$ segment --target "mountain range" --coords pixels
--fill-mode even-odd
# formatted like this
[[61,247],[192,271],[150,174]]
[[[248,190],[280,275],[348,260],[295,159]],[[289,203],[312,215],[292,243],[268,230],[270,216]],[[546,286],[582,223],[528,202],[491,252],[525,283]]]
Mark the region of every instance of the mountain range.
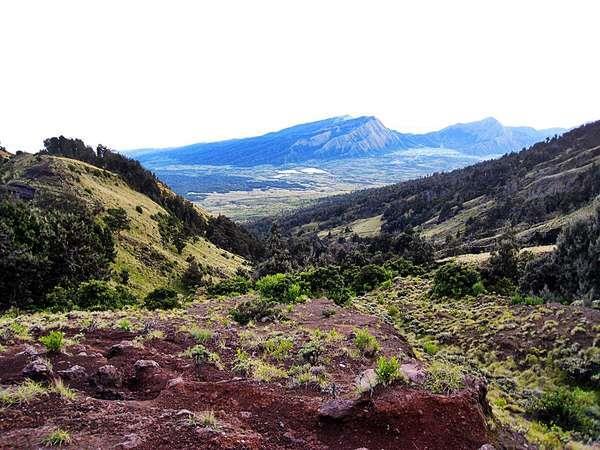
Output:
[[507,127],[492,117],[475,122],[456,124],[437,131],[421,134],[402,133],[388,128],[378,119],[372,116],[351,117],[341,116],[294,126],[260,136],[209,143],[197,143],[181,147],[140,149],[127,152],[147,166],[157,168],[173,164],[210,165],[228,165],[242,167],[265,165],[281,165],[379,156],[398,150],[421,148],[442,148],[456,150],[465,155],[478,156],[498,155],[517,150],[565,131],[562,127],[539,130],[529,127]]
[[[526,149],[452,171],[435,174],[378,188],[357,191],[349,194],[322,198],[309,207],[290,212],[276,219],[280,230],[291,232],[329,234],[335,235],[352,232],[364,235],[375,235],[381,232],[395,234],[414,228],[442,246],[460,237],[463,247],[476,252],[488,248],[507,226],[511,226],[521,241],[531,245],[552,244],[562,226],[574,218],[588,215],[600,193],[600,120],[571,130],[558,137],[543,140]],[[259,222],[255,225],[257,230],[270,228],[270,222],[265,226]]]

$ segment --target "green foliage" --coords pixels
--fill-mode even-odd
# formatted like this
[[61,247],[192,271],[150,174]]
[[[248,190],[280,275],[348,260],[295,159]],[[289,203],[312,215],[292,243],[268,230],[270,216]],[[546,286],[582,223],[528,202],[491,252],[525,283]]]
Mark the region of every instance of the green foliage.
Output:
[[314,335],[311,339],[304,344],[299,351],[299,355],[306,361],[315,366],[319,360],[320,356],[325,352],[325,346],[323,340],[320,336]]
[[355,335],[354,339],[354,343],[362,355],[371,357],[375,355],[380,349],[380,345],[376,338],[371,334],[367,328],[361,329],[355,329],[354,333]]
[[355,293],[348,287],[351,282],[345,275],[340,267],[332,265],[314,268],[308,271],[300,273],[301,280],[308,285],[310,292],[313,297],[325,296],[333,300],[336,304],[341,305],[346,304],[352,297]]
[[16,404],[27,403],[41,396],[48,394],[48,389],[42,384],[29,379],[27,379],[21,384],[15,387],[4,388],[0,388],[0,405],[5,406]]
[[61,351],[64,345],[64,333],[59,331],[52,331],[47,335],[43,336],[39,338],[40,342],[44,345],[48,352],[56,353]]
[[448,394],[462,387],[463,383],[463,373],[460,367],[440,360],[432,362],[428,370],[425,385],[431,392],[439,394]]
[[529,413],[539,420],[549,425],[557,425],[565,429],[577,431],[588,437],[596,439],[600,436],[600,406],[596,393],[584,391],[578,388],[570,389],[563,387],[558,388],[544,392],[540,397],[533,401],[529,408]]
[[425,341],[423,344],[423,348],[426,353],[430,355],[434,355],[439,351],[439,347],[437,343],[434,341]]
[[147,309],[151,310],[164,309],[173,309],[179,307],[180,303],[178,299],[178,295],[176,291],[170,288],[163,287],[162,288],[158,288],[149,293],[144,299],[144,305]]
[[411,261],[402,257],[397,257],[384,262],[384,268],[389,271],[393,273],[394,276],[399,276],[403,277],[410,276],[419,276],[424,274],[425,270],[420,266],[416,265]]
[[164,246],[173,245],[179,254],[181,254],[186,244],[186,242],[190,236],[182,221],[175,216],[171,214],[158,213],[152,216],[152,218],[157,221],[160,235]]
[[354,291],[360,295],[372,290],[385,281],[391,278],[391,274],[382,267],[374,264],[368,264],[368,265],[361,267],[356,274],[353,285]]
[[247,300],[241,302],[230,311],[230,317],[241,325],[246,325],[251,321],[265,321],[272,320],[280,315],[279,309],[270,300],[258,298],[254,298]]
[[122,319],[121,319],[116,323],[116,327],[121,330],[124,331],[128,332],[132,331],[133,327],[133,326],[130,320],[124,318]]
[[199,365],[210,358],[211,353],[201,344],[198,344],[188,349],[184,353],[184,355],[193,359],[196,365]]
[[208,293],[213,296],[220,295],[231,295],[244,294],[248,292],[252,287],[252,282],[246,278],[241,276],[237,276],[235,277],[223,280],[213,285],[208,287]]
[[123,230],[128,230],[130,227],[130,220],[125,209],[121,207],[116,208],[109,208],[105,217],[104,216],[104,221],[107,227],[112,231],[117,233]]
[[252,372],[252,361],[248,353],[242,349],[236,349],[236,355],[233,364],[233,368],[232,366],[233,371],[241,374],[247,376]]
[[401,372],[399,363],[397,357],[394,356],[387,358],[384,356],[380,356],[377,360],[375,371],[378,382],[384,385],[388,385],[397,380],[402,379],[404,374]]
[[71,438],[70,433],[60,428],[57,428],[42,439],[42,444],[45,446],[60,446],[67,445],[71,442]]
[[294,344],[293,340],[283,337],[273,337],[265,341],[263,345],[265,353],[274,358],[278,360],[282,360],[287,358],[290,352],[293,348]]
[[511,299],[512,304],[520,304],[532,306],[540,305],[545,303],[544,299],[540,297],[529,295],[524,295],[517,293],[512,296]]
[[30,203],[8,200],[0,201],[0,293],[0,310],[16,307],[27,309],[39,309],[54,306],[47,302],[47,294],[57,286],[69,287],[92,278],[107,278],[110,274],[110,265],[115,256],[114,243],[110,231],[96,223],[84,206],[77,204],[67,204],[45,210],[39,208]]
[[190,335],[199,343],[202,344],[209,341],[213,338],[213,332],[210,330],[203,328],[194,327],[189,330]]
[[256,281],[256,288],[263,297],[282,303],[293,303],[298,301],[305,295],[306,291],[296,279],[293,275],[279,273],[271,275],[267,275]]
[[77,287],[70,289],[66,289],[61,287],[57,287],[48,294],[46,302],[51,309],[56,310],[62,310],[77,309],[93,311],[120,309],[127,305],[135,303],[136,299],[127,288],[121,285],[114,285],[106,281],[100,280],[91,280],[80,283]]
[[480,280],[473,285],[472,289],[473,291],[473,295],[477,296],[486,292],[486,289],[484,285],[483,281]]
[[186,270],[183,274],[181,280],[184,287],[189,290],[193,290],[199,286],[204,284],[203,280],[205,273],[203,269],[196,259],[192,255],[187,259],[188,265]]
[[466,295],[474,295],[475,291],[474,286],[481,281],[479,272],[475,269],[469,266],[459,264],[454,262],[450,262],[445,264],[437,270],[434,276],[434,282],[432,292],[434,296],[459,298]]

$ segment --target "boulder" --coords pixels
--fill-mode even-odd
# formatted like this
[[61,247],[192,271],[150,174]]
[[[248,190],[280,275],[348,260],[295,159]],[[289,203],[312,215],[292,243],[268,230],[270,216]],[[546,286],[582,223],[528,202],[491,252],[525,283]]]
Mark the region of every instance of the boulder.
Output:
[[52,370],[51,366],[48,361],[40,358],[36,358],[25,366],[22,371],[22,374],[24,377],[32,379],[36,381],[43,381],[49,379],[52,374]]
[[118,370],[115,366],[111,365],[105,365],[98,368],[96,372],[91,378],[90,380],[92,384],[99,388],[116,388],[121,387],[122,383],[122,379],[120,374]]
[[358,405],[358,400],[348,399],[334,399],[325,402],[318,410],[319,416],[320,419],[329,420],[341,420],[352,415],[355,409]]
[[374,369],[367,369],[359,374],[355,379],[355,384],[357,391],[361,393],[369,391],[375,388],[378,383],[376,374]]
[[134,346],[132,342],[124,340],[119,343],[112,346],[109,349],[106,353],[106,357],[108,358],[112,358],[113,357],[118,356],[124,353],[126,349],[131,348]]
[[158,363],[156,361],[152,360],[139,360],[134,363],[134,368],[136,372],[137,373],[153,369],[158,368],[160,367]]
[[87,374],[86,370],[83,366],[75,365],[67,369],[58,371],[57,373],[60,377],[69,381],[78,381],[86,378]]

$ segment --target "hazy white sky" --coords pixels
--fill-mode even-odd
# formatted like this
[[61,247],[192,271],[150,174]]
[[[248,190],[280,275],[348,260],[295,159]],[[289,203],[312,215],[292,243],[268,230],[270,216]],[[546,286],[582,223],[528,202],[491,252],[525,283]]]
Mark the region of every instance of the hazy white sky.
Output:
[[598,22],[600,2],[585,0],[545,1],[456,1],[354,1],[350,0],[196,1],[94,1],[1,1],[0,6],[0,141],[11,150],[38,150],[44,137],[61,134],[80,137],[94,145],[100,143],[119,149],[176,145],[263,133],[301,122],[337,115],[377,115],[387,126],[402,131],[434,130],[454,122],[475,120],[492,115],[508,125],[571,126],[600,118],[600,70]]

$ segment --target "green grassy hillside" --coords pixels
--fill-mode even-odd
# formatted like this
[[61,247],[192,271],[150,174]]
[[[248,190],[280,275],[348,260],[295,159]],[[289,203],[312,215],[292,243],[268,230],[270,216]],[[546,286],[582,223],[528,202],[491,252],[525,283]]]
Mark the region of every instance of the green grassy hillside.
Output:
[[[174,247],[162,244],[157,221],[151,218],[158,213],[167,214],[166,210],[146,196],[131,189],[118,175],[77,160],[45,155],[19,155],[4,163],[0,171],[0,184],[7,186],[25,186],[35,189],[34,201],[41,203],[63,199],[74,198],[84,202],[101,219],[109,208],[124,208],[130,221],[130,229],[119,232],[115,239],[117,255],[114,265],[116,273],[126,268],[129,272],[129,285],[137,294],[144,294],[156,287],[162,286],[177,279],[187,266],[186,258],[192,256],[204,266],[210,268],[216,277],[224,277],[232,274],[246,262],[243,258],[223,250],[201,237],[187,243],[181,254],[177,253]],[[199,210],[200,214],[207,215],[205,211]]]

